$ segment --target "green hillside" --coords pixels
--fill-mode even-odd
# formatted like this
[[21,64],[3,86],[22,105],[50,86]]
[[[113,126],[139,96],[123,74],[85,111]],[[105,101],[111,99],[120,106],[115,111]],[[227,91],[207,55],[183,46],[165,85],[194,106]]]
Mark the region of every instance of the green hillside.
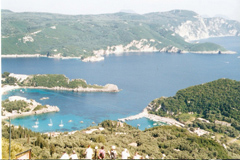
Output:
[[10,77],[8,72],[4,72],[2,75],[2,77],[6,79],[2,80],[2,84],[7,85],[14,85],[16,82],[19,86],[38,87],[46,87],[50,88],[57,87],[71,88],[72,89],[81,87],[84,88],[96,88],[101,89],[105,87],[97,85],[96,84],[94,85],[87,84],[87,83],[85,80],[81,79],[73,79],[71,80],[64,75],[60,74],[45,74],[39,75],[41,74],[35,75],[30,75],[28,78],[21,82],[16,79],[17,78],[11,77]]
[[214,120],[225,121],[231,124],[231,126],[240,131],[240,82],[238,81],[227,79],[220,79],[211,82],[199,85],[186,88],[178,91],[175,96],[166,98],[162,97],[154,100],[151,103],[155,109],[161,104],[161,108],[157,111],[151,111],[153,113],[164,116],[171,116],[175,118],[179,118],[183,114],[192,112],[198,115],[198,117],[202,117],[207,119],[211,122],[216,122]]
[[[2,10],[1,16],[2,24],[2,55],[15,54],[29,54],[54,55],[60,53],[64,56],[82,56],[84,57],[92,55],[94,50],[107,49],[108,46],[122,45],[124,46],[135,40],[147,39],[149,42],[144,45],[149,45],[159,50],[165,47],[174,46],[181,50],[190,51],[225,51],[225,49],[218,45],[198,44],[193,44],[185,42],[184,39],[174,32],[174,28],[187,20],[192,20],[197,21],[198,19],[194,18],[197,14],[190,11],[182,11],[180,12],[174,11],[159,13],[152,13],[143,15],[126,13],[105,14],[97,15],[67,15],[44,13],[17,13],[6,10]],[[156,41],[150,43],[151,38]]]
[[[12,140],[16,143],[20,143],[26,149],[32,148],[32,158],[41,159],[57,159],[61,157],[64,150],[70,155],[74,149],[80,159],[85,157],[84,152],[90,144],[92,148],[104,146],[106,152],[110,150],[112,145],[116,145],[116,150],[118,154],[118,158],[121,158],[121,153],[126,147],[129,151],[131,160],[136,151],[145,158],[146,154],[151,157],[149,158],[160,159],[164,156],[165,159],[170,159],[174,158],[181,159],[222,159],[233,158],[230,153],[234,154],[235,156],[239,156],[240,154],[237,150],[240,146],[238,144],[234,145],[227,151],[222,145],[208,137],[199,137],[191,133],[185,129],[172,126],[166,126],[156,127],[143,131],[137,129],[130,126],[125,123],[121,126],[115,121],[110,121],[108,120],[103,122],[98,126],[90,127],[85,130],[78,131],[71,135],[65,132],[56,137],[49,137],[43,134],[33,132],[27,129],[20,128],[18,129],[12,127]],[[9,129],[4,124],[2,134],[4,138],[8,138],[9,134]],[[84,131],[95,128],[98,129],[100,127],[104,127],[103,131],[97,130],[90,134],[83,133]],[[134,142],[136,146],[129,145]],[[107,154],[106,158],[108,159],[109,155]]]

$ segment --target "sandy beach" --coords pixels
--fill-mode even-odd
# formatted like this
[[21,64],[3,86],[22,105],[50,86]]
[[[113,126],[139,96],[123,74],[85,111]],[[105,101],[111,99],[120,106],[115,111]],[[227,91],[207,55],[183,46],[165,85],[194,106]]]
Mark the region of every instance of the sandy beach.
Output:
[[7,92],[12,90],[22,88],[18,86],[6,85],[4,85],[1,89],[1,95],[5,94]]

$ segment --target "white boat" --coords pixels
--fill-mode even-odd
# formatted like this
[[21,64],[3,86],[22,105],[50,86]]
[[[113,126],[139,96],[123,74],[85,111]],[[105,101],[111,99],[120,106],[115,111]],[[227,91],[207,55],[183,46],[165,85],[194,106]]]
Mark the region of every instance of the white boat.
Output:
[[138,128],[140,125],[141,124],[137,124]]
[[62,121],[61,119],[61,124],[59,124],[59,127],[63,127],[64,126],[62,122]]
[[53,124],[51,118],[50,120],[50,124],[49,122],[48,126],[52,126]]
[[36,125],[32,126],[34,128],[38,128],[38,127],[37,123]]
[[157,125],[157,123],[152,124],[155,125]]
[[36,125],[39,124],[38,119],[37,120],[35,123]]

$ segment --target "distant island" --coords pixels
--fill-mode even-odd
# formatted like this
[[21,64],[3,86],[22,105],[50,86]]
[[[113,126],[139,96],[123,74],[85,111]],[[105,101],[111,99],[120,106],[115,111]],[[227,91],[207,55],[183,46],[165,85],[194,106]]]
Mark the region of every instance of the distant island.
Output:
[[75,79],[71,80],[69,79],[65,76],[60,74],[56,74],[30,75],[25,75],[17,74],[6,72],[5,71],[2,75],[2,83],[3,85],[2,90],[3,92],[14,88],[25,88],[23,87],[30,88],[46,89],[55,90],[62,90],[78,92],[119,92],[119,90],[117,86],[113,84],[107,84],[104,86],[100,86],[95,84],[93,85],[87,84],[86,80],[80,79]]
[[159,12],[140,15],[135,13],[125,13],[121,12],[113,14],[89,15],[66,15],[47,13],[42,13],[28,12],[18,13],[7,10],[2,10],[2,38],[2,57],[38,57],[61,58],[77,58],[81,59],[85,62],[91,62],[104,60],[104,55],[113,54],[117,54],[127,52],[149,52],[190,53],[217,54],[231,54],[235,52],[228,51],[219,45],[212,43],[193,43],[189,41],[212,37],[233,36],[240,36],[240,23],[237,21],[229,20],[222,18],[204,18],[192,11],[182,10],[174,10],[166,12]]

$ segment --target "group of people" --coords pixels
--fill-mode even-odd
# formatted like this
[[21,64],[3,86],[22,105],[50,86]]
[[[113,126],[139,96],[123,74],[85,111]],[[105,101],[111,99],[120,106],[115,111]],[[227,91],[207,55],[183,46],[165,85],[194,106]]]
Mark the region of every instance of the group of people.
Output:
[[[90,145],[88,145],[88,147],[85,152],[84,154],[86,155],[85,158],[86,159],[115,159],[120,158],[117,153],[116,148],[115,146],[112,146],[110,151],[106,152],[108,153],[108,157],[106,157],[106,153],[104,149],[104,147],[103,145],[99,151],[97,145],[94,152]],[[59,159],[78,159],[78,157],[75,151],[74,150],[71,156],[69,156],[65,151],[63,154],[61,158]],[[130,156],[129,151],[125,148],[121,155],[121,159],[128,159]],[[133,159],[149,159],[148,155],[145,156],[147,157],[140,156],[137,151],[133,157]],[[94,157],[93,155],[94,153]]]

